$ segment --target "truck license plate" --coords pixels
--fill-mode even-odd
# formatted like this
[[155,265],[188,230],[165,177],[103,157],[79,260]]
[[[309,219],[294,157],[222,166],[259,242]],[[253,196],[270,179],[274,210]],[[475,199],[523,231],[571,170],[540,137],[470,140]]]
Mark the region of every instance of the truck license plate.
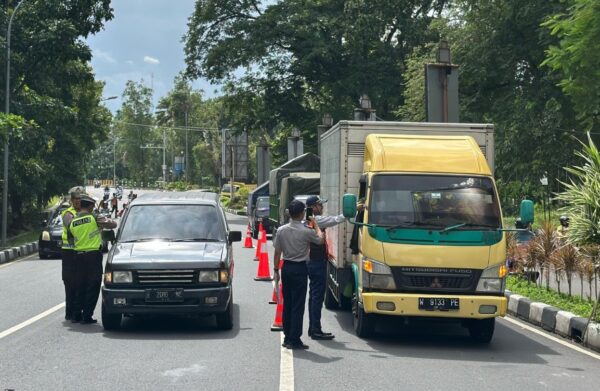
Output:
[[459,310],[459,298],[419,298],[418,301],[419,306],[419,310],[432,311],[446,311]]
[[145,302],[184,302],[183,289],[147,289],[145,292]]

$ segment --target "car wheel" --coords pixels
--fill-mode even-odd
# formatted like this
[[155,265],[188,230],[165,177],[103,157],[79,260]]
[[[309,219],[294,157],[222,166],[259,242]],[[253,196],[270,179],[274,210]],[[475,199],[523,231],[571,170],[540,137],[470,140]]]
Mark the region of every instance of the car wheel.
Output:
[[487,318],[489,319],[476,320],[472,320],[468,325],[470,336],[473,340],[479,343],[489,343],[493,336],[495,328],[495,318]]
[[38,252],[39,258],[42,259],[48,259],[49,257],[50,256],[46,254],[41,252]]
[[230,300],[229,304],[225,312],[216,314],[217,327],[222,330],[231,330],[233,327],[233,295]]
[[103,303],[101,310],[101,315],[103,328],[108,331],[116,330],[120,329],[122,317],[121,313],[117,314],[112,314],[107,312]]
[[365,313],[363,309],[359,305],[357,293],[355,291],[352,301],[353,325],[356,335],[361,338],[368,338],[372,336],[374,331],[375,320],[373,315]]

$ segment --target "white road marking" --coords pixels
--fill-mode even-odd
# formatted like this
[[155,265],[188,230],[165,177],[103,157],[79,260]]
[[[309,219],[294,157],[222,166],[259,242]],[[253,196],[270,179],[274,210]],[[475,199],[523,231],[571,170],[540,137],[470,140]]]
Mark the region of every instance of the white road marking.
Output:
[[39,254],[35,253],[23,258],[21,258],[7,262],[1,265],[0,264],[0,269],[13,265],[22,261],[24,261],[32,258],[38,255]]
[[600,360],[600,355],[594,353],[586,350],[578,346],[542,331],[537,329],[536,328],[517,320],[509,317],[505,317],[503,318],[499,318],[514,324],[526,330],[530,331],[553,341],[571,349],[589,356],[598,360]]
[[31,318],[0,333],[0,340],[7,336],[12,334],[45,317],[57,311],[65,306],[65,301]]
[[[294,377],[293,354],[293,350],[281,346],[280,373],[280,380],[279,391],[294,391]],[[284,338],[283,332],[281,332],[281,344],[283,344]]]

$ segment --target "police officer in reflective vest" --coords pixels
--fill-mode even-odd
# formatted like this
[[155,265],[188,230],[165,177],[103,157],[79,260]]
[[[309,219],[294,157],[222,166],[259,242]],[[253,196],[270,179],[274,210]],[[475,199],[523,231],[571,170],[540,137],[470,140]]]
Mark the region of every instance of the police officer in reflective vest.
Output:
[[92,316],[99,296],[102,274],[102,237],[101,232],[103,228],[114,228],[118,225],[111,220],[104,218],[98,218],[92,214],[95,204],[95,200],[87,194],[82,194],[80,198],[80,212],[70,223],[69,230],[74,238],[75,264],[77,279],[75,299],[73,303],[73,314],[71,322],[76,323],[88,324],[97,322]]
[[61,212],[62,230],[62,244],[61,248],[62,268],[62,278],[65,288],[65,319],[69,321],[72,317],[73,306],[72,306],[75,293],[74,286],[75,272],[75,260],[74,241],[73,237],[68,234],[68,227],[72,220],[76,217],[80,207],[80,195],[84,190],[80,187],[74,187],[69,190],[70,196],[70,206]]

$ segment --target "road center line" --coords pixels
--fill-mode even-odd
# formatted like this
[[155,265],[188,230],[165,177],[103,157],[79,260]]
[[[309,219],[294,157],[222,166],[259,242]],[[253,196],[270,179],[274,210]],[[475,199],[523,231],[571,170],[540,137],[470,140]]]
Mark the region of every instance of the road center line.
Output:
[[600,355],[594,353],[586,350],[578,346],[554,336],[550,335],[531,326],[515,319],[511,318],[507,316],[508,317],[500,318],[511,323],[512,323],[522,328],[537,334],[560,344],[571,349],[579,352],[589,356],[598,360],[600,360]]
[[0,339],[4,339],[3,338],[14,333],[49,315],[64,307],[65,307],[65,301],[31,318],[0,333]]
[[[280,382],[279,391],[294,391],[294,377],[293,354],[293,350],[281,346],[280,373]],[[283,344],[284,338],[283,332],[281,332],[281,344]]]

